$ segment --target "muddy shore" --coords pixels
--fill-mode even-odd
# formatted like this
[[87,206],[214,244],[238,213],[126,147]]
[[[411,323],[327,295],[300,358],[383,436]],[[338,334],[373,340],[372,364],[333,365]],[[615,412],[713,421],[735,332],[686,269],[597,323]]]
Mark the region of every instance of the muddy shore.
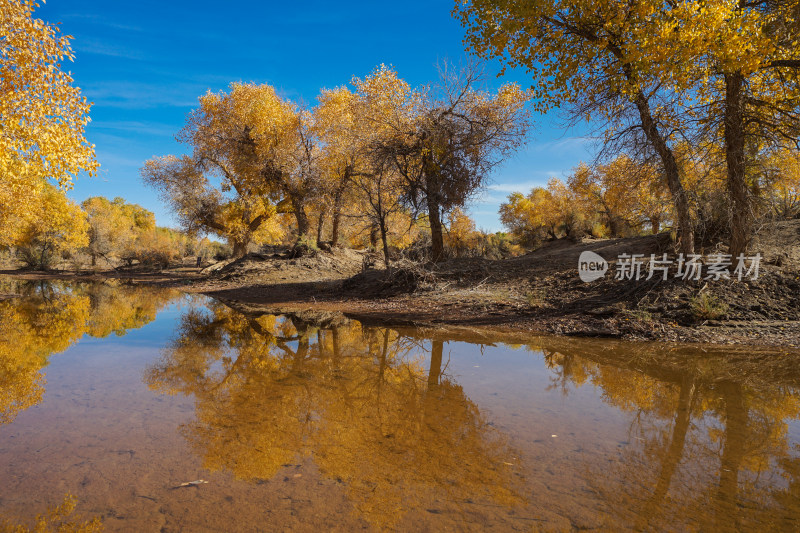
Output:
[[[157,272],[111,271],[88,273],[0,271],[0,275],[21,279],[57,279],[83,281],[115,279],[127,283],[180,288],[185,291],[205,294],[254,313],[311,311],[337,312],[370,324],[488,328],[523,334],[550,334],[581,337],[606,337],[633,340],[800,347],[800,245],[800,221],[790,221],[756,244],[762,256],[758,279],[687,280],[674,277],[638,281],[614,279],[615,260],[621,253],[672,254],[671,244],[667,235],[580,242],[556,241],[524,256],[498,261],[479,259],[455,259],[427,268],[400,260],[388,276],[377,256],[342,248],[294,259],[277,253],[268,256],[253,254],[234,262],[218,264],[202,270],[185,266]],[[579,279],[577,265],[580,253],[589,250],[609,260],[609,273],[602,279],[587,284]]]

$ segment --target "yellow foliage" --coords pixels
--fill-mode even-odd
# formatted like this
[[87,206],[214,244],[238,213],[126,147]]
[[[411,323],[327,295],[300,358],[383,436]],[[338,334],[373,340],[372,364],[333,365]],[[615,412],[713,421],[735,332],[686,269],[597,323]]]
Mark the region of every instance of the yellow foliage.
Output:
[[12,244],[19,235],[14,231],[20,226],[31,222],[54,196],[46,182],[54,179],[63,190],[81,169],[93,173],[97,166],[94,156],[94,147],[84,139],[84,128],[88,121],[89,104],[72,85],[72,77],[60,69],[60,61],[73,58],[68,37],[59,35],[57,27],[34,18],[32,14],[38,3],[34,0],[4,0],[0,6],[0,109],[2,124],[0,131],[0,245]]
[[122,335],[129,329],[138,328],[153,320],[160,309],[176,296],[173,291],[155,291],[143,287],[134,288],[110,284],[63,285],[56,283],[47,284],[18,282],[8,287],[0,286],[4,291],[18,293],[24,296],[0,302],[0,424],[11,423],[18,413],[41,401],[46,381],[41,372],[52,354],[64,351],[85,334],[97,337],[104,337],[112,333]]
[[663,183],[663,176],[653,166],[632,159],[623,154],[608,163],[589,167],[581,162],[568,177],[566,184],[554,178],[549,181],[547,188],[533,188],[527,197],[519,193],[510,194],[506,203],[501,204],[500,213],[501,220],[524,245],[531,246],[545,238],[557,238],[561,236],[577,237],[585,232],[597,237],[616,237],[646,230],[658,232],[661,228],[661,224],[673,220],[670,198]]
[[[774,367],[751,367],[744,375],[740,358],[745,356],[744,350],[734,355],[728,350],[708,351],[700,358],[694,350],[666,347],[627,346],[623,343],[600,346],[591,342],[548,342],[531,350],[544,352],[545,362],[555,376],[551,385],[571,394],[571,388],[594,387],[603,401],[630,415],[628,434],[636,437],[622,452],[623,458],[613,467],[597,465],[586,472],[586,481],[613,509],[606,524],[611,530],[623,529],[633,516],[641,519],[636,529],[686,529],[675,517],[700,517],[701,530],[759,529],[756,524],[774,524],[777,529],[789,529],[797,510],[797,499],[791,488],[791,480],[796,479],[797,470],[790,427],[800,416],[800,399],[775,383],[781,371]],[[742,505],[727,510],[720,521],[721,502],[759,501],[759,505],[750,508]],[[775,480],[761,484],[762,479]]]
[[25,221],[17,220],[19,231],[16,244],[22,253],[23,259],[29,266],[42,269],[49,268],[62,252],[74,251],[89,244],[88,227],[86,213],[54,186],[45,183],[41,197],[42,203],[35,212],[25,217]]
[[560,180],[553,178],[548,182],[547,188],[537,187],[531,190],[527,197],[520,193],[513,193],[508,197],[508,201],[500,205],[500,220],[511,231],[521,244],[528,246],[535,246],[540,240],[559,238],[563,232],[568,236],[572,235],[583,222],[583,216],[580,211],[580,205],[574,193]]
[[447,232],[444,237],[444,242],[447,247],[454,251],[457,256],[462,256],[466,251],[476,249],[480,234],[476,230],[474,221],[465,213],[459,208],[454,208],[448,215],[448,219]]
[[[763,10],[760,5],[722,0],[686,1],[671,3],[647,0],[624,3],[608,0],[578,2],[566,0],[529,4],[500,0],[469,0],[458,4],[455,11],[468,32],[468,44],[477,53],[487,56],[499,56],[511,66],[525,66],[533,78],[538,108],[542,110],[568,102],[597,102],[607,94],[619,93],[632,97],[644,87],[662,84],[665,90],[679,91],[687,107],[695,103],[706,103],[712,91],[719,90],[720,72],[737,72],[751,80],[753,90],[762,97],[777,96],[780,86],[789,86],[770,65],[779,60],[797,60],[797,41],[792,47],[792,25],[798,18],[792,2],[774,4]],[[597,110],[598,118],[617,120],[620,102],[610,102]]]
[[633,159],[622,153],[610,162],[591,168],[583,164],[579,165],[568,178],[567,186],[576,196],[587,218],[599,216],[612,236],[621,236],[633,230],[638,230],[646,223],[650,224],[650,229],[658,231],[661,223],[669,217],[671,200],[667,193],[662,176],[653,166]]
[[38,515],[32,527],[12,523],[6,520],[0,521],[0,533],[98,533],[104,530],[101,518],[97,517],[83,522],[77,522],[73,516],[78,500],[68,493],[60,505],[50,508],[47,514]]
[[340,481],[358,513],[381,530],[395,526],[411,503],[445,499],[457,503],[470,498],[509,508],[523,502],[506,437],[491,427],[476,405],[465,395],[461,387],[441,375],[442,341],[426,372],[415,341],[391,330],[367,329],[354,322],[318,326],[298,316],[244,316],[220,304],[212,304],[210,314],[194,309],[185,313],[175,342],[164,351],[162,359],[146,372],[145,381],[155,390],[191,395],[196,401],[196,419],[183,426],[183,434],[208,469],[227,469],[240,480],[270,479],[284,466],[312,456],[322,476]]
[[178,139],[193,146],[193,155],[180,157],[170,156],[155,158],[146,162],[141,173],[146,182],[160,189],[164,197],[178,213],[184,227],[189,230],[213,233],[228,240],[237,256],[244,254],[249,243],[260,243],[282,238],[285,232],[274,218],[277,212],[293,212],[298,202],[306,199],[313,185],[307,175],[297,173],[297,149],[310,119],[293,104],[279,97],[274,88],[268,85],[232,83],[229,92],[208,93],[200,98],[200,107],[191,113]]
[[128,204],[121,198],[115,198],[112,202],[103,197],[90,197],[80,204],[88,216],[89,230],[89,238],[88,251],[94,264],[98,255],[108,260],[112,257],[119,259],[135,256],[136,241],[143,232],[153,231],[155,227],[155,217],[153,213],[135,204]]
[[800,152],[793,150],[780,150],[768,155],[765,162],[763,171],[764,175],[763,192],[772,214],[784,218],[794,217],[800,214]]
[[[755,158],[745,145],[755,140],[777,143],[796,142],[800,135],[797,107],[800,91],[797,74],[800,63],[797,2],[737,2],[729,0],[690,0],[675,2],[644,0],[621,2],[614,0],[555,0],[547,2],[520,2],[508,0],[467,0],[457,3],[454,11],[468,31],[468,46],[480,56],[499,58],[511,67],[523,67],[531,77],[538,111],[569,105],[574,118],[584,118],[602,127],[609,145],[646,146],[662,165],[675,209],[681,250],[689,253],[693,247],[695,224],[674,153],[680,138],[701,138],[724,145],[726,178],[724,225],[730,237],[730,252],[735,255],[746,250],[752,227],[752,197],[746,175]],[[707,205],[696,208],[708,212]]]
[[0,303],[0,382],[0,423],[10,423],[19,412],[39,402],[44,391],[45,379],[40,373],[50,354],[64,350],[83,334],[78,325],[86,322],[89,312],[89,298],[72,294],[48,291],[31,297],[15,299]]

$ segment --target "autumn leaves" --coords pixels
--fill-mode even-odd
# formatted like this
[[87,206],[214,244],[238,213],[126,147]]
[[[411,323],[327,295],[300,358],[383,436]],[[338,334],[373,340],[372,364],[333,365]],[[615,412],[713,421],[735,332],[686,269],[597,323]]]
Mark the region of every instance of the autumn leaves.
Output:
[[[60,68],[61,61],[73,58],[68,37],[59,34],[57,27],[33,18],[32,13],[38,4],[33,0],[4,0],[0,6],[0,115],[2,122],[0,129],[0,246],[14,243],[39,227],[51,225],[48,230],[58,231],[77,217],[77,207],[66,199],[48,180],[54,181],[63,188],[68,188],[72,179],[81,171],[94,172],[97,167],[93,146],[85,139],[84,129],[88,121],[89,104],[72,83],[72,78]],[[68,239],[80,238],[80,232],[70,232]]]
[[[191,154],[150,159],[141,171],[146,182],[161,191],[186,229],[214,234],[228,241],[238,256],[251,244],[280,240],[334,244],[381,240],[387,259],[390,246],[409,239],[415,231],[430,235],[432,259],[443,257],[445,219],[485,184],[490,170],[523,142],[527,125],[527,108],[543,112],[562,106],[575,121],[587,119],[604,132],[607,153],[624,153],[640,166],[655,169],[661,192],[668,193],[669,211],[654,227],[673,226],[683,252],[691,252],[707,225],[701,214],[713,209],[723,221],[731,254],[737,255],[748,246],[754,222],[774,195],[795,196],[794,178],[765,176],[758,170],[785,153],[795,156],[800,135],[800,26],[798,1],[745,3],[716,0],[671,2],[562,1],[523,3],[506,0],[469,0],[457,3],[455,14],[466,28],[470,51],[526,70],[533,88],[527,92],[510,83],[495,91],[483,90],[478,69],[446,70],[438,83],[412,89],[393,69],[383,66],[345,86],[322,90],[313,106],[304,107],[281,96],[270,85],[234,83],[226,92],[204,94],[179,136]],[[57,196],[80,171],[95,172],[94,150],[84,135],[89,105],[59,63],[72,56],[68,40],[53,26],[33,18],[34,0],[9,0],[0,5],[2,44],[0,59],[0,247],[51,234],[77,248],[86,243],[76,206]],[[723,175],[719,194],[720,202],[706,205],[693,188],[692,167],[707,167],[713,161],[715,175]],[[795,209],[786,200],[783,212]]]
[[248,245],[286,236],[299,243],[309,240],[312,227],[316,228],[316,243],[338,244],[343,228],[351,235],[369,233],[380,237],[388,266],[390,235],[403,236],[423,216],[432,236],[434,259],[443,255],[442,218],[451,210],[461,206],[484,184],[493,165],[521,142],[528,121],[525,105],[529,95],[514,85],[506,85],[494,94],[480,89],[480,72],[473,66],[457,72],[446,72],[438,85],[413,89],[392,69],[382,65],[365,78],[353,78],[351,85],[321,91],[314,108],[305,108],[279,96],[271,85],[232,84],[228,92],[204,95],[177,138],[192,148],[192,156],[155,158],[147,162],[142,170],[144,181],[160,190],[187,229],[213,233],[231,242],[235,256],[245,253]]
[[[693,249],[697,222],[681,169],[715,159],[725,175],[725,200],[722,207],[730,253],[737,255],[747,248],[757,210],[754,171],[761,157],[767,158],[787,147],[795,151],[800,133],[800,79],[798,2],[735,2],[715,0],[671,2],[561,1],[523,3],[504,0],[471,0],[457,5],[455,12],[467,29],[469,47],[484,57],[498,57],[512,67],[526,67],[531,76],[539,110],[565,105],[575,120],[590,119],[605,132],[608,147],[655,163],[672,198],[672,221],[684,252]],[[682,142],[691,150],[677,153]]]

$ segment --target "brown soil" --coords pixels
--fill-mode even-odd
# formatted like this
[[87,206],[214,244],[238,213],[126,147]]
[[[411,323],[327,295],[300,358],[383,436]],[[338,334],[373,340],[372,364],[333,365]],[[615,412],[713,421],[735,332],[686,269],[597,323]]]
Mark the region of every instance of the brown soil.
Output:
[[[113,277],[136,283],[177,286],[189,291],[202,293],[259,312],[341,312],[352,318],[372,323],[425,326],[454,325],[472,328],[489,326],[517,332],[631,339],[800,347],[800,220],[781,222],[760,233],[752,248],[763,256],[758,280],[685,281],[681,279],[629,281],[614,280],[615,260],[620,253],[675,255],[668,235],[576,242],[556,241],[526,255],[506,260],[458,259],[427,267],[399,261],[388,277],[379,258],[362,252],[340,249],[292,259],[289,254],[253,255],[201,271],[187,268],[159,273],[116,272],[70,277],[78,279]],[[577,265],[580,252],[591,250],[609,260],[610,268],[604,279],[586,284],[579,279]],[[22,276],[39,278],[50,276],[30,273]],[[702,300],[711,309],[698,307]],[[706,255],[716,250],[699,250]]]

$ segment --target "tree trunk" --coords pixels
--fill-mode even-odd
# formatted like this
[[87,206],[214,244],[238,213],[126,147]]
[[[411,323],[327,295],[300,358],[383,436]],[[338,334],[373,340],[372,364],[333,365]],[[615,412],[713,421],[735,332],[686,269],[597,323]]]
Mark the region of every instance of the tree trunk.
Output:
[[611,232],[611,237],[619,237],[619,226],[618,221],[616,217],[612,215],[608,215],[609,228],[610,234]]
[[745,458],[748,441],[748,413],[744,401],[744,392],[741,385],[727,381],[719,384],[718,390],[724,400],[724,415],[725,419],[724,442],[720,464],[720,474],[715,507],[717,511],[715,530],[739,531],[738,479],[739,471]]
[[[677,215],[679,248],[683,254],[694,253],[694,229],[691,218],[688,197],[680,179],[679,169],[674,153],[669,147],[666,139],[659,131],[652,114],[648,99],[641,90],[637,90],[634,100],[641,120],[641,126],[648,141],[659,157],[664,168],[666,181],[671,194]],[[623,63],[622,69],[628,81],[636,83],[636,75],[633,67],[628,63]],[[624,55],[620,47],[615,44],[611,44],[607,47],[619,60],[624,61]]]
[[652,231],[654,235],[657,235],[660,231],[660,218],[654,218],[650,220],[650,222],[652,227]]
[[339,327],[334,327],[332,330],[332,347],[334,360],[338,363],[340,361],[341,357],[340,342]]
[[237,240],[239,241],[234,241],[232,254],[233,258],[239,258],[245,255],[247,250],[248,242],[243,240]]
[[383,338],[380,361],[378,372],[378,399],[377,403],[380,404],[380,394],[384,380],[386,369],[388,366],[388,351],[390,331],[388,328],[383,331]]
[[331,247],[338,245],[340,234],[340,226],[341,210],[341,206],[338,205],[334,205],[334,209],[332,215]]
[[741,73],[725,74],[725,95],[724,128],[725,151],[727,170],[727,186],[730,204],[729,211],[730,237],[729,252],[735,259],[738,255],[747,252],[751,231],[751,212],[750,197],[746,182],[745,138],[744,129],[744,83]]
[[304,202],[292,199],[292,206],[297,223],[298,237],[298,241],[302,240],[308,233],[310,228],[310,224],[305,209]]
[[443,341],[434,341],[432,343],[430,364],[427,382],[427,391],[433,391],[438,387],[441,373],[443,350]]
[[385,217],[380,220],[380,234],[383,248],[385,267],[387,273],[391,273],[390,260],[389,256],[388,241],[386,225]]
[[323,229],[325,221],[325,217],[327,209],[322,209],[319,214],[317,228],[316,241],[318,248],[322,242],[322,237]]
[[441,217],[441,207],[440,196],[441,186],[438,173],[434,165],[427,157],[423,157],[422,165],[424,170],[425,198],[426,200],[432,241],[431,260],[437,262],[443,259],[444,246],[443,243],[443,231]]
[[647,521],[654,516],[663,504],[669,491],[672,479],[683,456],[686,438],[690,427],[692,406],[694,402],[696,387],[693,379],[689,375],[682,377],[680,388],[678,403],[670,442],[662,461],[657,483],[653,493],[638,514],[640,518],[635,529],[643,531],[647,529]]
[[370,244],[373,249],[376,249],[378,240],[379,233],[379,229],[377,224],[373,223],[370,229],[369,240],[370,238]]
[[294,355],[291,370],[295,373],[300,373],[305,363],[309,350],[309,341],[307,328],[301,331],[298,331],[298,340],[297,349]]
[[45,267],[45,259],[47,251],[47,250],[49,246],[46,240],[45,240],[42,246],[42,250],[40,256],[38,268],[42,271],[46,270]]
[[657,126],[652,116],[649,104],[643,93],[639,92],[636,96],[635,101],[640,117],[643,129],[648,140],[660,158],[664,169],[667,184],[673,199],[677,215],[679,248],[685,254],[694,253],[694,233],[690,213],[688,197],[680,179],[678,164],[673,152],[669,147],[665,139],[658,130]]
[[341,211],[344,194],[343,193],[344,190],[341,186],[336,192],[334,196],[332,219],[331,246],[336,246],[339,240]]
[[443,231],[441,219],[440,206],[433,196],[429,193],[427,197],[427,201],[429,220],[431,231],[432,244],[431,259],[434,263],[443,259],[444,248],[443,241]]

